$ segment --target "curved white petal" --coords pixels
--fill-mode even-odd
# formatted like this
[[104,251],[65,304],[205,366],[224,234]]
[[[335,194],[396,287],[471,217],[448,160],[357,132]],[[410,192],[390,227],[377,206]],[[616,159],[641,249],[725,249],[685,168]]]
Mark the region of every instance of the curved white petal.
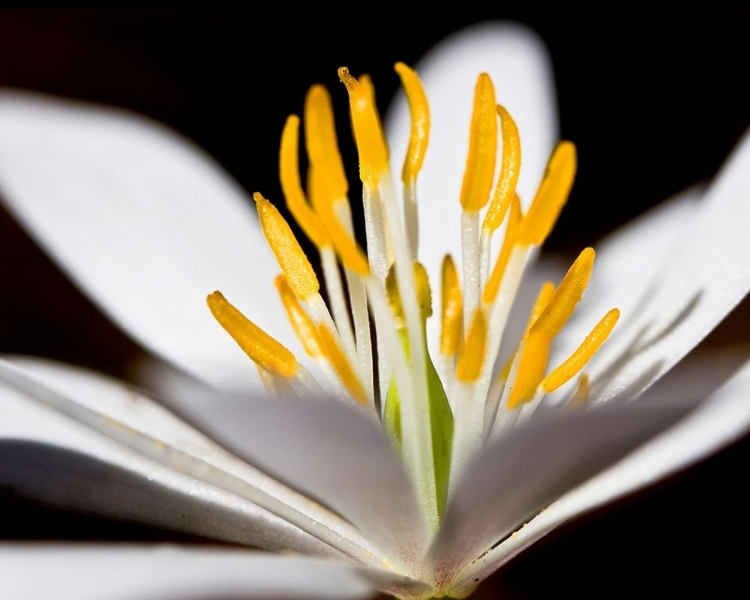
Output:
[[[460,191],[467,153],[474,89],[477,77],[482,72],[487,72],[493,80],[497,101],[509,111],[518,125],[522,149],[522,163],[518,192],[525,206],[532,200],[552,148],[558,137],[557,106],[550,58],[542,41],[533,31],[518,23],[488,22],[464,29],[442,41],[417,63],[416,68],[423,83],[430,107],[431,119],[430,142],[417,186],[420,221],[419,258],[426,265],[434,291],[439,290],[442,257],[448,252],[460,261],[460,226],[461,222]],[[400,96],[388,111],[386,122],[394,176],[399,177],[409,135],[409,114],[405,99]],[[438,340],[437,319],[427,322],[431,346]]]
[[635,451],[623,460],[559,499],[490,552],[480,558],[466,570],[459,585],[469,588],[477,577],[483,579],[525,548],[536,541],[567,520],[638,489],[645,487],[702,459],[737,440],[750,428],[750,406],[747,391],[750,386],[750,363],[746,363],[743,369],[686,418]]
[[522,524],[559,497],[613,464],[646,441],[676,422],[687,411],[682,407],[658,408],[608,407],[604,409],[576,412],[556,411],[510,432],[480,451],[455,486],[455,492],[450,498],[444,521],[432,549],[438,578],[448,582],[462,569],[500,540],[518,529]]
[[[367,563],[366,554],[378,560],[369,544],[341,519],[237,459],[162,408],[127,387],[92,373],[37,359],[19,360],[31,376],[51,388],[44,387],[27,378],[23,372],[0,362],[4,406],[8,412],[0,430],[6,460],[0,467],[4,483],[14,485],[19,495],[70,508],[143,521],[212,537],[277,549],[291,548],[307,553],[330,554],[334,551],[291,524],[298,526],[356,560]],[[199,516],[185,519],[183,506]],[[33,478],[28,474],[35,468],[39,471]],[[65,395],[51,391],[59,388]]]
[[612,397],[631,398],[647,388],[700,342],[742,299],[750,289],[750,271],[747,267],[747,259],[750,255],[750,238],[747,234],[750,216],[750,134],[746,134],[698,205],[692,223],[681,234],[678,246],[669,252],[662,264],[652,272],[651,285],[644,292],[638,305],[593,360],[590,369],[592,398],[598,400]]
[[[95,302],[129,334],[146,347],[184,369],[224,389],[247,389],[259,384],[255,367],[217,324],[206,307],[205,296],[217,289],[286,345],[296,343],[273,288],[273,276],[279,271],[262,237],[250,198],[211,158],[186,139],[159,124],[128,112],[4,90],[0,95],[0,193],[5,203],[49,254]],[[257,293],[264,285],[269,293]]]
[[406,574],[418,577],[428,541],[426,523],[419,509],[412,486],[403,467],[381,429],[360,410],[331,401],[308,401],[244,402],[239,410],[226,401],[220,399],[193,406],[194,416],[212,437],[253,464],[320,500],[354,524],[389,559]]
[[297,556],[280,556],[244,550],[210,547],[183,547],[167,545],[55,544],[5,544],[0,545],[0,598],[35,600],[163,600],[169,598],[227,600],[298,600],[328,599],[351,600],[370,598],[375,594],[375,587],[386,581],[384,572],[366,571],[342,563]]
[[672,250],[682,242],[686,230],[692,222],[703,191],[702,187],[694,186],[661,203],[608,235],[595,245],[596,259],[592,276],[583,298],[570,320],[557,337],[550,365],[554,367],[567,357],[583,340],[597,321],[614,306],[621,310],[621,325],[631,318],[648,287],[654,284],[654,274],[650,269],[654,266],[666,264],[673,259]]

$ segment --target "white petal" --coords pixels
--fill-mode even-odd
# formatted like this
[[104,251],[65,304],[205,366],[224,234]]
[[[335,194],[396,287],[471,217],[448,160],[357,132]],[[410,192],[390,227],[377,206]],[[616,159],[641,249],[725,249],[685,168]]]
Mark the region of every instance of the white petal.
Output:
[[[594,359],[590,369],[592,381],[591,393],[593,398],[632,397],[647,388],[693,348],[734,308],[750,289],[750,271],[747,267],[747,259],[750,255],[750,237],[746,234],[750,221],[750,134],[746,134],[698,205],[692,225],[682,233],[679,246],[669,252],[665,262],[654,274],[651,287],[647,289],[638,305]],[[642,266],[648,270],[648,262]]]
[[[419,258],[427,268],[435,294],[439,288],[441,263],[445,253],[451,253],[456,260],[460,260],[460,234],[461,212],[459,197],[468,148],[469,131],[476,78],[482,72],[487,72],[493,80],[497,101],[509,111],[518,125],[522,149],[522,166],[518,188],[519,194],[525,206],[532,200],[552,148],[558,137],[557,108],[550,58],[542,41],[534,32],[517,23],[489,22],[464,29],[444,40],[417,63],[416,68],[424,86],[430,106],[431,120],[430,142],[418,183],[420,226]],[[394,176],[399,177],[409,135],[409,115],[405,100],[400,97],[389,110],[387,121],[388,138],[392,151]],[[437,341],[437,318],[428,322],[430,341]]]
[[619,308],[624,322],[634,313],[648,287],[654,284],[654,278],[643,273],[651,266],[666,264],[674,258],[670,251],[680,244],[695,214],[698,202],[704,191],[698,186],[694,186],[663,202],[637,218],[614,231],[595,245],[596,257],[593,274],[584,296],[573,315],[556,340],[554,352],[549,364],[555,366],[566,358],[583,340],[597,321],[613,307]]
[[354,524],[390,560],[403,571],[416,577],[427,545],[427,530],[412,487],[400,461],[379,426],[366,417],[363,411],[331,401],[309,401],[245,402],[240,411],[225,401],[206,401],[201,409],[195,404],[193,416],[212,437],[253,464],[320,500]]
[[342,563],[296,556],[281,556],[228,548],[97,544],[29,544],[0,544],[0,598],[32,600],[162,600],[166,598],[234,600],[241,598],[248,600],[338,599],[342,600],[368,598],[374,595],[375,586],[384,582],[384,574],[373,571],[369,573]]
[[747,391],[750,384],[750,362],[744,368],[690,415],[662,434],[647,443],[620,462],[556,501],[508,539],[480,559],[466,571],[464,581],[467,586],[477,577],[484,578],[519,552],[562,523],[589,510],[653,483],[706,457],[740,438],[750,427],[750,404],[747,400]]
[[[8,91],[0,93],[0,190],[4,201],[37,241],[91,298],[130,335],[151,350],[205,380],[226,389],[245,389],[258,383],[255,368],[217,324],[206,307],[205,296],[217,289],[286,345],[295,343],[271,284],[278,267],[262,239],[251,199],[211,158],[187,140],[163,126],[127,112]],[[264,285],[269,293],[257,293]]]
[[[62,390],[69,397],[61,396],[23,377],[23,373],[0,362],[4,406],[8,415],[0,430],[6,461],[1,467],[4,482],[15,486],[18,495],[70,508],[142,521],[216,538],[277,549],[292,548],[306,553],[331,554],[332,550],[290,524],[295,523],[319,538],[335,541],[337,549],[361,561],[362,546],[351,539],[362,540],[361,536],[335,516],[224,451],[189,426],[136,392],[103,377],[37,359],[22,361],[34,378]],[[32,467],[40,470],[35,477],[28,476]],[[134,501],[124,501],[129,494]]]
[[455,487],[456,492],[449,500],[448,510],[432,551],[439,575],[449,581],[461,569],[501,539],[519,528],[522,524],[559,497],[622,458],[635,448],[677,421],[687,410],[683,408],[656,409],[641,407],[610,407],[588,411],[557,411],[542,415],[526,427],[515,429],[480,452]]

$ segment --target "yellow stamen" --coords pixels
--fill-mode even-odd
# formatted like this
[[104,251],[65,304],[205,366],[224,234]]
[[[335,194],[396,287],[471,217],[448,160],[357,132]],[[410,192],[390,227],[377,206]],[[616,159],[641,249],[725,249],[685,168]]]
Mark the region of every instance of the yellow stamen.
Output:
[[317,278],[307,258],[287,223],[275,207],[260,194],[256,192],[253,196],[255,201],[262,229],[268,244],[275,256],[279,265],[287,278],[292,289],[298,298],[306,301],[318,293],[319,285]]
[[577,164],[575,145],[567,140],[559,143],[553,152],[548,163],[543,179],[524,221],[523,227],[518,240],[520,244],[529,245],[541,245],[547,238],[568,198],[574,180]]
[[216,291],[207,297],[207,304],[214,317],[249,357],[257,364],[264,369],[287,378],[295,377],[299,366],[294,356],[289,350],[243,315],[240,311],[227,301],[220,292]]
[[[545,282],[541,287],[531,311],[523,336],[521,337],[522,343],[528,335],[530,329],[547,306],[555,291],[555,285],[551,282]],[[507,380],[516,355],[512,355],[500,373],[499,377],[503,380]]]
[[530,328],[522,346],[516,377],[508,402],[508,408],[513,408],[532,399],[544,376],[548,361],[551,343],[570,317],[575,307],[581,298],[591,275],[595,254],[591,247],[583,250],[570,268],[541,313]]
[[484,219],[483,228],[489,231],[495,231],[502,222],[515,192],[521,165],[521,157],[520,138],[516,124],[504,107],[497,105],[497,112],[501,120],[501,127],[503,148],[500,174],[495,189],[493,197]]
[[360,82],[352,76],[346,67],[341,67],[338,71],[339,77],[346,87],[349,94],[351,117],[360,163],[360,177],[365,184],[373,187],[377,186],[381,175],[388,171],[388,151],[374,101],[374,95],[372,85],[369,78],[362,77]]
[[546,393],[553,392],[577,374],[589,361],[609,336],[619,317],[620,311],[616,308],[609,311],[592,330],[579,347],[568,358],[543,379],[541,386]]
[[334,209],[334,203],[342,201],[346,202],[348,187],[337,143],[333,115],[329,95],[322,86],[313,86],[308,93],[305,104],[305,138],[310,161],[309,178],[309,186],[312,202],[343,264],[350,269],[364,276],[369,275],[369,263],[367,257],[339,220]]
[[332,243],[324,225],[318,216],[308,203],[302,187],[299,173],[298,152],[299,124],[299,117],[292,115],[287,119],[282,133],[279,166],[281,187],[286,200],[286,205],[295,220],[313,244],[319,249],[330,246]]
[[316,328],[321,350],[323,354],[341,381],[342,384],[357,403],[361,405],[366,405],[368,401],[367,395],[355,372],[329,328],[323,324],[318,324]]
[[532,326],[532,331],[538,331],[550,339],[554,338],[573,313],[575,307],[582,297],[591,275],[595,254],[593,248],[586,248],[580,254],[568,271],[553,295],[544,311]]
[[461,289],[455,263],[450,255],[446,255],[443,261],[442,270],[441,321],[440,353],[445,356],[454,356],[458,350],[461,340],[463,309]]
[[[413,268],[415,288],[421,316],[423,322],[432,315],[432,307],[431,290],[426,269],[421,263],[414,261]],[[401,299],[398,288],[396,274],[394,266],[390,267],[385,283],[386,293],[389,305],[399,327],[404,327],[406,326]]]
[[492,273],[486,284],[482,294],[482,302],[486,305],[492,304],[495,300],[506,268],[512,251],[516,244],[519,229],[522,223],[520,201],[517,195],[515,195],[510,208],[510,213],[502,247]]
[[532,309],[526,329],[526,334],[528,332],[540,316],[549,303],[555,292],[555,285],[551,282],[547,280],[541,287]]
[[418,173],[421,169],[429,141],[430,121],[429,107],[424,90],[416,72],[403,63],[399,62],[394,67],[399,76],[406,95],[411,117],[411,128],[408,148],[402,171],[402,180],[405,186],[414,185]]
[[481,308],[477,308],[474,313],[467,337],[459,355],[456,367],[456,379],[465,383],[471,383],[477,380],[481,373],[484,362],[486,350],[487,325],[484,313]]
[[495,97],[493,85],[487,73],[482,73],[478,78],[475,89],[474,105],[471,123],[469,149],[463,181],[460,199],[462,207],[466,211],[479,211],[489,200],[494,175],[497,149],[497,119]]
[[532,399],[540,382],[544,376],[549,357],[551,339],[545,336],[543,332],[535,331],[533,326],[523,343],[515,380],[507,404],[510,410]]
[[288,319],[298,339],[309,356],[318,358],[323,355],[318,342],[316,328],[314,322],[304,309],[297,299],[288,282],[284,275],[278,275],[275,280],[275,284],[279,293],[287,314]]
[[334,117],[330,97],[325,87],[318,85],[313,85],[306,96],[304,113],[305,121],[305,136],[307,151],[311,163],[324,174],[328,194],[333,202],[346,197],[348,190],[348,185],[337,141]]

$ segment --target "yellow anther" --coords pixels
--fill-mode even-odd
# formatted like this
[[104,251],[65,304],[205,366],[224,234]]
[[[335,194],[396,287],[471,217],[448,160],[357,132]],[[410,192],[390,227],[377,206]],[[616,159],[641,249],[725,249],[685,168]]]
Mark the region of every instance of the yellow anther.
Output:
[[568,358],[549,374],[545,378],[542,382],[542,388],[547,393],[553,392],[577,374],[588,362],[609,336],[619,317],[620,311],[616,308],[609,311],[592,330],[579,347]]
[[368,404],[368,398],[366,393],[356,374],[337,341],[328,327],[323,324],[318,324],[316,328],[319,342],[323,354],[339,378],[344,387],[358,404],[363,405]]
[[318,357],[322,354],[317,338],[316,328],[314,322],[301,305],[294,294],[284,274],[276,276],[275,284],[279,293],[287,314],[288,319],[298,339],[309,356]]
[[502,222],[515,192],[521,165],[521,156],[520,139],[517,127],[513,119],[504,107],[497,105],[497,112],[500,117],[503,149],[502,154],[501,170],[492,199],[484,219],[483,228],[489,231],[495,231]]
[[511,203],[509,218],[502,247],[492,272],[485,286],[482,296],[482,302],[487,305],[492,304],[497,296],[504,273],[512,251],[516,244],[518,232],[522,222],[520,203],[519,196],[515,195]]
[[515,381],[508,400],[508,408],[513,408],[532,399],[543,379],[549,358],[550,347],[553,340],[570,317],[576,305],[580,300],[587,285],[592,271],[595,254],[592,248],[586,248],[578,257],[541,311],[539,307],[548,293],[543,286],[533,312],[540,313],[531,326],[523,342]]
[[207,297],[207,304],[216,320],[254,362],[267,371],[289,378],[293,377],[297,374],[298,364],[294,356],[288,349],[249,320],[236,308],[226,300],[220,292],[216,291]]
[[318,249],[330,246],[332,242],[323,224],[318,216],[308,203],[301,184],[298,159],[299,119],[296,115],[292,115],[287,119],[282,133],[279,165],[281,186],[286,200],[286,205],[292,215],[305,234]]
[[482,73],[478,78],[475,89],[474,105],[470,130],[469,151],[464,174],[460,199],[462,207],[465,211],[479,211],[489,200],[495,168],[497,149],[497,119],[495,97],[493,85],[487,73]]
[[[422,320],[424,321],[432,315],[432,307],[431,290],[426,269],[421,263],[415,261],[413,264],[414,282]],[[395,267],[391,266],[385,281],[385,285],[387,297],[392,312],[400,328],[405,326],[405,319],[396,277]]]
[[484,313],[481,308],[477,308],[474,313],[466,340],[460,352],[456,366],[456,378],[460,381],[466,383],[471,383],[477,380],[481,374],[486,352],[487,325]]
[[463,313],[462,294],[457,271],[451,255],[446,255],[443,261],[442,268],[441,320],[440,353],[445,356],[454,356],[458,350],[461,340]]
[[348,185],[337,141],[333,112],[330,97],[325,87],[318,85],[313,85],[306,96],[304,113],[305,137],[307,151],[310,162],[314,169],[320,173],[321,179],[326,185],[326,200],[333,202],[347,197]]
[[369,272],[369,262],[366,254],[343,226],[336,215],[333,204],[330,200],[318,199],[320,194],[327,194],[323,190],[328,186],[325,182],[325,177],[320,170],[311,167],[309,181],[310,194],[317,212],[323,223],[341,262],[349,269],[363,276],[367,276]]
[[430,118],[428,102],[421,83],[415,71],[410,68],[403,63],[399,62],[394,67],[400,78],[405,91],[410,112],[411,122],[411,127],[409,143],[402,171],[402,180],[405,186],[414,185],[418,173],[421,169],[428,144],[430,128]]
[[562,141],[557,146],[551,156],[536,195],[524,220],[522,231],[519,236],[519,243],[526,245],[540,245],[546,240],[567,200],[572,187],[577,167],[576,150],[575,145],[568,141]]
[[364,184],[375,187],[379,182],[380,176],[388,171],[388,151],[374,101],[374,92],[369,78],[362,77],[360,82],[351,75],[346,67],[341,67],[338,71],[339,78],[345,85],[349,94],[351,117],[360,163],[360,176]]
[[550,339],[554,338],[565,324],[572,314],[577,304],[581,299],[591,275],[595,254],[593,248],[586,248],[580,254],[568,271],[544,310],[532,327],[531,332],[538,332]]
[[298,298],[306,301],[319,292],[319,286],[317,278],[307,258],[287,223],[275,207],[260,194],[256,192],[253,196],[255,201],[262,229],[267,242],[274,254],[278,263],[289,282],[290,286]]
[[513,409],[533,398],[539,384],[544,376],[549,357],[551,339],[547,337],[542,333],[534,331],[532,327],[522,346],[514,383],[508,399],[508,408]]
[[498,374],[498,379],[503,381],[507,381],[514,362],[515,354],[507,361],[505,365]]
[[528,323],[525,331],[528,332],[537,320],[549,303],[555,292],[555,285],[551,282],[547,281],[542,285],[533,306]]
[[[551,282],[545,282],[541,287],[531,311],[524,333],[521,339],[523,343],[528,335],[529,331],[549,302],[555,291],[555,285]],[[499,376],[503,380],[507,380],[515,358],[513,354],[509,359],[501,371]]]
[[415,261],[413,265],[416,293],[422,319],[426,321],[427,318],[431,317],[433,313],[432,306],[432,299],[431,288],[427,271],[422,263]]

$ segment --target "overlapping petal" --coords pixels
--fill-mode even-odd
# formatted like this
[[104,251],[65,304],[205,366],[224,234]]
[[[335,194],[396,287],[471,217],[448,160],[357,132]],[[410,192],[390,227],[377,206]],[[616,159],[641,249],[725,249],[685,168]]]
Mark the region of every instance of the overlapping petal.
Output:
[[[750,289],[750,270],[742,257],[750,256],[750,239],[741,223],[750,223],[750,134],[746,134],[704,194],[674,246],[652,272],[649,285],[630,314],[624,318],[616,333],[592,362],[590,370],[592,381],[592,397],[599,401],[613,397],[632,398],[645,390],[689,352],[745,297]],[[628,279],[624,280],[610,291],[615,297],[619,287],[628,286]],[[633,244],[620,245],[620,252],[632,251]]]
[[524,549],[562,523],[598,506],[653,483],[704,458],[737,440],[750,426],[750,405],[747,401],[747,390],[750,383],[750,363],[682,420],[597,476],[557,500],[496,547],[469,566],[456,582],[457,588],[472,589],[474,579],[483,579]]
[[79,600],[162,600],[166,598],[232,600],[307,600],[322,599],[355,600],[373,597],[375,589],[391,579],[386,573],[360,569],[342,563],[304,557],[263,554],[246,550],[206,546],[184,547],[165,545],[146,546],[131,544],[0,544],[0,569],[6,576],[0,577],[0,598]]
[[93,373],[37,359],[21,361],[26,371],[0,362],[6,418],[2,423],[3,481],[12,485],[20,496],[42,500],[59,506],[143,522],[220,539],[278,550],[291,549],[321,555],[337,554],[331,547],[361,563],[377,561],[377,552],[356,530],[328,511],[239,460],[142,395],[122,385]]
[[157,354],[221,389],[249,389],[258,385],[257,373],[213,319],[205,304],[206,295],[218,288],[250,317],[257,316],[287,345],[296,343],[275,294],[256,294],[259,283],[272,287],[277,267],[261,235],[249,196],[207,154],[170,129],[131,113],[24,93],[4,91],[0,94],[0,192],[6,205],[65,272],[129,335]]

